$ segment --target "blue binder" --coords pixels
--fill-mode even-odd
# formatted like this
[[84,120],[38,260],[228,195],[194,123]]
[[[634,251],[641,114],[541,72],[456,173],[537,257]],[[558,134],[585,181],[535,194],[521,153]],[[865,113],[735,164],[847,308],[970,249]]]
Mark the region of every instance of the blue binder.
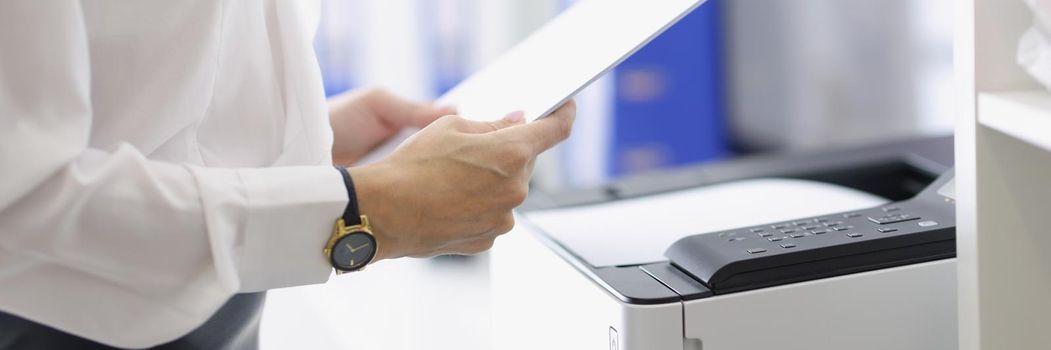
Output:
[[[619,66],[614,72],[615,92],[611,102],[613,109],[605,154],[594,156],[606,158],[606,177],[615,177],[653,169],[672,167],[723,158],[731,153],[724,122],[726,117],[723,88],[722,63],[721,0],[710,0]],[[339,39],[340,35],[323,31],[319,33],[315,46],[324,77],[326,93],[331,96],[356,86],[350,64],[351,44]],[[462,80],[463,70],[453,62],[442,61],[436,57],[464,59],[464,52],[447,57],[438,53],[445,50],[464,50],[469,38],[456,38],[451,42],[430,39],[435,73],[433,85],[437,96]],[[565,164],[565,176],[572,177],[578,164]],[[435,23],[426,23],[427,32],[433,35]],[[434,7],[429,1],[421,0],[421,6]],[[564,0],[563,6],[568,6],[574,1]],[[469,36],[469,29],[460,34]]]
[[721,0],[710,0],[623,63],[615,71],[615,86],[614,116],[609,157],[609,173],[614,177],[656,168],[666,168],[722,158],[730,153],[724,123],[726,117],[723,88],[722,65]]

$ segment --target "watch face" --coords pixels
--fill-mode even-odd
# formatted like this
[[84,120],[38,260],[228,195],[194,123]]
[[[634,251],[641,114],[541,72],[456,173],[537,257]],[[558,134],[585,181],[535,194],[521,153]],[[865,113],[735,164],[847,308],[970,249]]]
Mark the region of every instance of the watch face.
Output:
[[357,231],[359,232],[353,232],[339,239],[332,248],[331,258],[333,266],[341,270],[349,271],[353,270],[357,270],[368,264],[373,258],[376,252],[376,243],[374,237],[368,233]]

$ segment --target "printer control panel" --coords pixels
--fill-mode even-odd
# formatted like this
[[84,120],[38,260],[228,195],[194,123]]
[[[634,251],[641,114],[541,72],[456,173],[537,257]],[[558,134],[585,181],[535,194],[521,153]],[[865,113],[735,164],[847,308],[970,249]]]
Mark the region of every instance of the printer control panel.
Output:
[[[868,239],[879,237],[887,237],[894,234],[900,235],[918,231],[909,221],[916,221],[917,228],[933,227],[944,224],[934,220],[919,220],[924,218],[916,214],[901,212],[901,205],[888,205],[877,211],[872,210],[847,212],[843,213],[750,227],[743,230],[734,230],[717,233],[726,241],[742,248],[743,252],[753,255],[760,255],[783,249],[793,249],[800,248],[799,244],[809,245],[807,239],[821,240],[825,243],[835,244],[835,242],[863,239],[868,235]],[[766,244],[767,241],[776,244]]]
[[955,211],[953,199],[937,193],[939,189],[952,180],[952,171],[932,183],[927,189],[912,199],[867,209],[776,222],[690,236],[677,241],[665,252],[672,264],[707,286],[716,294],[735,292],[946,258],[955,257]]

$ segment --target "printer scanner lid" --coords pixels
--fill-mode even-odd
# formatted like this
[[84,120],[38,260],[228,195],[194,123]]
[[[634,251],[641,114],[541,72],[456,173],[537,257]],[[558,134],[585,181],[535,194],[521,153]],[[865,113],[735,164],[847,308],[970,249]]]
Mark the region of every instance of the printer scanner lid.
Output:
[[736,228],[759,223],[782,221],[802,217],[867,208],[890,202],[889,200],[858,190],[821,182],[803,180],[770,178],[738,181],[694,188],[673,192],[590,205],[533,211],[523,214],[527,220],[575,255],[594,267],[637,265],[665,261],[664,251],[673,243],[681,238],[695,234]]

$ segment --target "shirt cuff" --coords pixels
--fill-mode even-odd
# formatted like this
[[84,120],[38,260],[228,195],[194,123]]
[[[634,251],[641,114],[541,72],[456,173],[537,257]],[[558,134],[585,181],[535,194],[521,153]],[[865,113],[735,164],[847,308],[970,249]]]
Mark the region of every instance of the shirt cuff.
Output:
[[332,268],[322,251],[338,218],[342,216],[348,201],[345,185],[339,172],[330,166],[221,169],[196,168],[194,172],[198,179],[216,268],[223,283],[240,292],[250,292],[276,288],[325,282],[331,274]]

